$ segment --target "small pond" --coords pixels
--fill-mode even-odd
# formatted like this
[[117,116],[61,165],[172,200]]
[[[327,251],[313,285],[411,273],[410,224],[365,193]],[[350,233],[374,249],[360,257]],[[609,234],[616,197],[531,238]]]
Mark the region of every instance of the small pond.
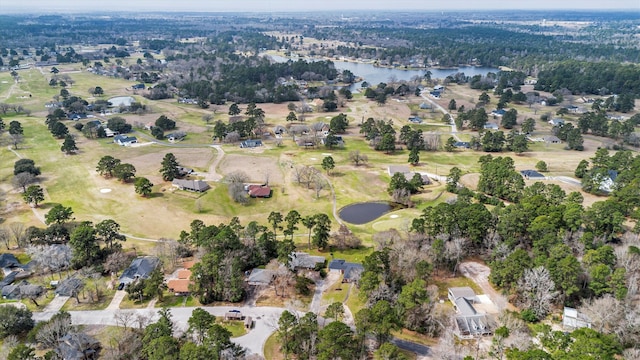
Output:
[[121,96],[117,97],[114,97],[107,100],[111,103],[111,106],[116,107],[125,106],[127,107],[131,105],[136,100],[132,97],[128,96]]
[[386,202],[364,202],[362,203],[356,203],[343,207],[339,212],[339,217],[343,220],[349,223],[358,225],[367,223],[376,219],[385,214],[400,207],[398,204]]

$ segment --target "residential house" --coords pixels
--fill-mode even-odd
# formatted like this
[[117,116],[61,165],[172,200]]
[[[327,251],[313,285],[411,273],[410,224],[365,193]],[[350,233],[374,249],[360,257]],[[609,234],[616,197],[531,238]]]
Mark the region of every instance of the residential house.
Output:
[[240,148],[253,148],[257,147],[262,146],[262,141],[258,139],[250,139],[248,140],[242,141],[240,145]]
[[388,175],[391,176],[392,176],[396,173],[406,173],[410,172],[409,166],[407,165],[389,165],[388,168]]
[[0,266],[5,276],[17,270],[22,268],[21,264],[13,254],[8,253],[0,254]]
[[498,130],[499,128],[498,124],[494,123],[486,123],[483,127],[484,129],[489,130]]
[[614,190],[615,180],[617,179],[618,173],[617,171],[613,170],[608,170],[606,175],[600,180],[599,190],[609,193],[613,191]]
[[131,87],[133,90],[144,90],[145,88],[145,84],[143,83],[139,83],[134,85]]
[[256,286],[267,286],[271,284],[275,277],[275,271],[263,269],[253,268],[245,280],[249,285]]
[[454,147],[458,148],[462,148],[469,149],[471,148],[470,143],[471,142],[463,142],[459,141],[454,143]]
[[186,133],[182,132],[175,132],[177,133],[173,133],[166,135],[167,140],[170,142],[175,142],[183,140],[186,136]]
[[[414,176],[417,172],[410,171],[408,165],[388,165],[388,173],[391,177],[396,173],[402,173],[408,181],[412,180]],[[430,184],[431,180],[428,175],[419,173],[422,178],[423,185]]]
[[416,116],[412,116],[408,118],[409,122],[413,123],[418,124],[422,123],[423,120],[420,117]]
[[557,126],[564,125],[565,123],[565,121],[563,119],[559,118],[554,118],[550,120],[549,119],[548,123],[553,126]]
[[149,278],[150,274],[158,267],[160,263],[160,259],[156,257],[150,256],[143,257],[139,257],[133,260],[131,264],[123,273],[120,277],[120,282],[121,286],[129,284],[139,279],[145,279]]
[[272,192],[271,188],[267,185],[248,185],[247,190],[250,197],[255,198],[269,198],[272,196]]
[[345,283],[357,282],[360,278],[364,270],[363,265],[356,263],[351,263],[341,259],[334,259],[329,263],[328,267],[330,271],[338,271],[343,274],[342,282]]
[[469,287],[455,287],[448,289],[448,298],[452,303],[457,312],[456,319],[457,335],[462,338],[467,338],[479,335],[490,335],[491,331],[488,317],[483,313],[477,311],[472,304],[479,302],[474,291]]
[[561,143],[561,141],[557,136],[549,135],[550,136],[545,136],[542,138],[544,142],[549,143],[558,144],[556,143]]
[[289,265],[291,269],[315,269],[325,264],[326,260],[323,256],[314,256],[307,253],[301,252],[294,252],[289,255],[290,261]]
[[84,333],[69,332],[64,336],[59,339],[59,343],[55,351],[62,359],[69,360],[89,360],[98,359],[98,354],[100,350],[101,346],[100,342],[94,338]]
[[113,137],[120,134],[118,133],[120,132],[114,131],[108,128],[104,128],[105,132],[105,136],[108,137]]
[[537,171],[533,170],[523,170],[519,172],[525,179],[532,180],[542,180],[546,179],[545,175],[542,174]]
[[[333,139],[334,140],[332,146],[340,147],[344,147],[345,144],[344,141],[343,137],[339,135],[335,135],[334,134]],[[320,141],[322,145],[326,145],[328,137],[327,138],[325,134],[325,137],[321,138]]]
[[584,314],[580,313],[577,309],[568,307],[564,307],[562,321],[563,328],[566,330],[572,330],[580,328],[591,328],[591,322],[589,318]]
[[184,190],[198,192],[203,192],[209,189],[210,187],[205,181],[199,180],[174,179],[172,182],[172,186],[179,188],[180,190]]
[[492,115],[495,117],[501,117],[505,115],[506,114],[506,110],[502,109],[496,109],[492,111],[491,114]]
[[39,296],[45,291],[43,287],[39,285],[33,285],[24,280],[16,284],[4,286],[1,291],[2,298],[14,300],[15,299],[20,299],[24,297],[35,298]]
[[132,144],[134,144],[138,142],[136,137],[130,137],[126,135],[121,134],[119,135],[114,136],[114,142],[119,145],[122,146],[132,146]]
[[287,132],[285,127],[280,125],[278,125],[274,127],[273,131],[275,135],[282,135],[286,133]]
[[426,103],[427,102],[422,102],[419,106],[419,108],[424,110],[425,109],[430,109],[432,108],[431,105]]
[[190,280],[192,272],[188,269],[179,269],[177,272],[177,278],[168,280],[167,285],[168,290],[173,293],[177,296],[186,296],[190,294],[189,286],[194,283]]
[[193,169],[180,166],[178,166],[178,177],[184,177],[189,175],[193,173],[194,171]]
[[55,294],[61,296],[75,296],[81,288],[82,288],[83,284],[82,280],[76,277],[72,276],[63,280],[56,285]]
[[233,320],[242,320],[245,318],[240,311],[229,311],[224,314],[224,317],[226,321]]

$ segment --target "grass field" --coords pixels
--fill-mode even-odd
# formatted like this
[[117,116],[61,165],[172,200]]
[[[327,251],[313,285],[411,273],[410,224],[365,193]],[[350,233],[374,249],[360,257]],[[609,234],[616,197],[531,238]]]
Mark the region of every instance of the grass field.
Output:
[[[134,147],[119,147],[109,139],[89,140],[73,128],[74,122],[65,120],[80,149],[76,155],[65,155],[60,150],[61,141],[53,138],[43,122],[47,113],[44,104],[59,94],[61,88],[48,86],[52,75],[45,68],[20,71],[20,81],[16,84],[8,73],[0,73],[0,99],[4,102],[23,105],[32,111],[32,116],[3,114],[5,124],[15,119],[23,124],[25,140],[14,153],[5,141],[0,148],[0,188],[6,195],[6,207],[2,214],[6,224],[22,222],[29,226],[42,226],[42,220],[47,211],[56,203],[72,207],[76,221],[86,220],[96,222],[109,218],[116,220],[126,234],[147,239],[174,238],[196,218],[210,225],[226,222],[237,215],[243,225],[254,220],[264,224],[270,211],[286,212],[296,208],[303,216],[318,213],[332,214],[333,196],[327,187],[316,196],[315,191],[295,183],[293,174],[295,166],[312,166],[320,170],[333,185],[337,210],[355,202],[389,200],[387,166],[407,164],[408,152],[403,150],[390,154],[374,151],[359,133],[358,124],[365,118],[392,120],[399,130],[413,112],[434,124],[411,125],[425,131],[440,131],[444,140],[448,135],[449,127],[440,123],[441,114],[437,111],[419,109],[422,98],[410,96],[405,100],[379,105],[358,94],[335,113],[308,113],[306,124],[316,121],[327,122],[340,112],[347,114],[351,123],[344,137],[346,145],[345,149],[299,148],[287,134],[279,146],[271,139],[265,139],[263,148],[242,150],[237,144],[221,144],[225,155],[217,167],[212,168],[218,152],[211,148],[211,127],[216,120],[228,121],[227,106],[212,106],[207,109],[179,103],[174,99],[150,101],[128,89],[133,82],[90,74],[78,64],[60,66],[61,74],[72,79],[67,89],[72,94],[94,101],[87,89],[100,85],[106,93],[100,98],[127,95],[145,104],[152,112],[144,114],[123,114],[129,123],[142,124],[152,122],[163,114],[176,120],[178,129],[187,131],[188,137],[176,147],[153,145]],[[210,181],[211,189],[202,195],[173,190],[169,182],[162,181],[159,170],[162,157],[169,152],[174,153],[181,164],[202,173],[216,173],[223,176],[236,171],[245,171],[252,182],[263,183],[268,181],[274,191],[270,199],[251,199],[247,205],[232,203],[224,183]],[[373,233],[393,228],[404,232],[424,207],[445,201],[451,196],[444,191],[444,184],[436,183],[425,187],[424,192],[413,197],[415,208],[394,211],[364,225],[346,225],[363,243],[363,249],[348,251],[333,250],[333,256],[360,263],[372,250],[371,237]],[[517,170],[532,169],[539,160],[545,160],[550,170],[549,175],[571,175],[580,160],[592,156],[599,142],[589,139],[584,152],[565,151],[562,144],[531,143],[529,152],[519,156],[508,153],[492,154],[513,157]],[[486,153],[457,150],[453,152],[420,152],[420,164],[412,170],[445,175],[456,165],[465,175],[461,181],[472,188],[477,184],[478,159]],[[36,209],[30,209],[11,185],[13,163],[21,157],[33,159],[43,172],[38,181],[45,188],[45,201]],[[148,177],[155,185],[151,197],[143,198],[135,194],[133,184],[100,177],[95,170],[98,159],[108,154],[137,167],[136,176]],[[445,107],[452,98],[467,108],[474,106],[480,92],[452,83],[438,103]],[[276,125],[286,126],[287,104],[258,104],[265,111],[267,130]],[[153,254],[153,242],[129,238],[124,246],[145,254]],[[368,156],[368,163],[356,167],[349,160],[349,153],[356,150]],[[321,170],[322,158],[332,155],[337,166],[328,174]],[[516,105],[520,117],[540,117],[525,105]],[[302,250],[306,247],[306,229],[301,228],[295,238]],[[549,132],[550,126],[538,121],[535,137]],[[457,135],[468,141],[476,132],[461,130]],[[212,120],[206,125],[203,115],[212,115]],[[585,195],[587,205],[597,199]],[[337,229],[339,223],[332,218],[333,230]],[[493,95],[488,111],[497,101]],[[579,190],[562,185],[567,191]]]

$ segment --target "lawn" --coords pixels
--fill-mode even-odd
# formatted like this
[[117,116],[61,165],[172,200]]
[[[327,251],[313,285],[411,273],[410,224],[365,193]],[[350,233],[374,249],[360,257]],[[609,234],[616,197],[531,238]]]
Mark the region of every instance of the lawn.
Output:
[[275,331],[267,340],[265,344],[263,349],[265,360],[284,360],[284,355],[280,351],[280,345],[277,339],[277,334]]
[[449,277],[450,272],[446,271],[440,271],[440,273],[433,277],[435,285],[439,286],[438,287],[438,295],[440,299],[446,300],[448,296],[448,288],[455,287],[471,287],[475,292],[479,294],[483,293],[483,290],[474,282],[470,279],[465,277],[459,276],[453,277]]
[[336,302],[343,303],[346,299],[350,285],[351,284],[342,284],[342,275],[339,280],[328,289],[324,292],[321,301],[321,305],[329,305]]
[[244,325],[244,321],[238,320],[225,320],[224,317],[216,317],[216,323],[222,326],[226,329],[230,331],[232,335],[231,336],[232,338],[239,337],[245,335],[247,331]]

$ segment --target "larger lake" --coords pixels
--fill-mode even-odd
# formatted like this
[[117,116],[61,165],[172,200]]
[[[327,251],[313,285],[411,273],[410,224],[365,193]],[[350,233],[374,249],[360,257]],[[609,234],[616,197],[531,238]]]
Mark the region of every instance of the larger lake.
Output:
[[[332,60],[337,70],[349,70],[355,75],[362,78],[370,84],[373,85],[390,82],[391,79],[408,81],[417,76],[421,77],[425,75],[427,71],[431,71],[431,77],[436,78],[443,79],[450,75],[463,72],[466,76],[485,75],[490,72],[497,73],[499,69],[491,67],[479,67],[467,66],[454,69],[404,69],[380,67],[375,66],[371,63],[359,63],[336,60]],[[277,62],[285,62],[289,60],[297,60],[275,55],[267,55]],[[318,61],[317,59],[305,58],[302,60],[311,61]]]

